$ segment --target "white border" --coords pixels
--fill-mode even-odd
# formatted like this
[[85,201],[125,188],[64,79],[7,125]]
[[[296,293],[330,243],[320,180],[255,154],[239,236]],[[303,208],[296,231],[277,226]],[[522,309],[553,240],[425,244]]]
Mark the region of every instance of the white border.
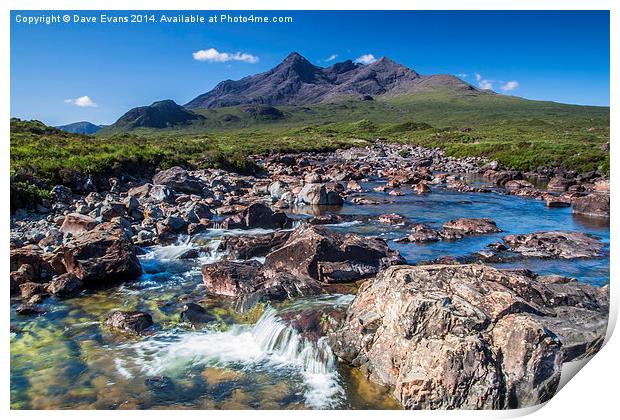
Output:
[[[2,218],[7,227],[0,240],[4,254],[8,256],[9,186],[9,109],[10,105],[9,58],[9,10],[189,10],[457,10],[611,10],[611,117],[612,157],[616,148],[613,143],[618,137],[618,79],[619,71],[619,2],[611,0],[467,0],[384,0],[377,2],[366,0],[347,1],[341,0],[317,0],[294,3],[290,0],[262,0],[260,4],[247,0],[177,0],[173,1],[89,0],[4,0],[1,7],[5,10],[0,28],[3,59],[0,64],[0,76],[2,80],[1,123],[3,137],[2,162]],[[256,416],[260,419],[299,417],[316,419],[331,417],[360,419],[373,417],[392,418],[404,416],[419,418],[498,418],[519,416],[534,411],[532,418],[584,419],[617,417],[618,408],[617,383],[620,371],[619,367],[620,341],[615,335],[578,376],[569,382],[542,410],[530,409],[511,411],[474,412],[470,411],[377,412],[373,411],[326,411],[322,412],[304,411],[297,412],[283,411],[241,412],[237,411],[190,411],[182,415],[198,419],[215,416],[219,419],[233,419]],[[9,409],[9,312],[8,285],[3,290],[3,318],[2,377],[0,396],[3,411]],[[618,246],[617,242],[618,218],[616,213],[618,197],[612,193],[611,247],[612,307],[609,324],[615,325],[618,311],[617,274]],[[9,411],[11,417],[28,418],[44,415],[47,419],[65,417],[77,418],[86,415],[95,419],[110,415],[104,411],[91,412],[71,411],[48,411],[44,413],[29,411]],[[139,418],[146,416],[163,419],[176,414],[159,411],[127,411],[113,414],[125,418]],[[620,175],[618,165],[612,160],[611,183],[615,186]],[[1,263],[6,277],[9,271],[7,257]]]

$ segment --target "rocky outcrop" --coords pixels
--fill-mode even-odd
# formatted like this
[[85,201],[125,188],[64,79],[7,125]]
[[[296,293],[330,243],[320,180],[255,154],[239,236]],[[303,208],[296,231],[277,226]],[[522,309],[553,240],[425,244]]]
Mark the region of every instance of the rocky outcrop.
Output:
[[287,242],[266,256],[265,269],[275,272],[286,272],[295,276],[308,277],[326,283],[350,282],[366,276],[374,274],[391,265],[403,263],[403,259],[398,252],[389,249],[385,241],[380,239],[363,237],[355,234],[339,234],[323,227],[315,226],[306,227],[302,226],[293,232]]
[[63,247],[62,256],[67,272],[72,273],[87,287],[98,287],[121,281],[135,279],[141,275],[141,268],[133,244],[119,225],[107,222],[97,225],[94,229],[81,233]]
[[563,258],[567,259],[580,258],[590,258],[600,256],[603,245],[600,240],[592,236],[579,232],[572,232],[552,231],[550,232],[539,232],[523,235],[508,235],[503,238],[505,245],[512,251],[528,257],[549,258]]
[[[374,279],[363,284],[349,308],[346,320],[338,330],[330,335],[330,342],[336,354],[345,361],[360,368],[371,380],[394,388],[394,395],[407,409],[492,409],[526,407],[548,400],[554,393],[559,382],[562,362],[587,355],[586,349],[599,348],[605,335],[608,310],[607,291],[568,280],[559,281],[537,276],[531,272],[502,271],[482,265],[431,265],[427,266],[395,266],[383,271]],[[580,335],[574,329],[587,332]]]
[[590,194],[590,195],[573,199],[572,203],[573,209],[573,213],[583,215],[596,217],[609,218],[610,216],[610,196],[607,194]]

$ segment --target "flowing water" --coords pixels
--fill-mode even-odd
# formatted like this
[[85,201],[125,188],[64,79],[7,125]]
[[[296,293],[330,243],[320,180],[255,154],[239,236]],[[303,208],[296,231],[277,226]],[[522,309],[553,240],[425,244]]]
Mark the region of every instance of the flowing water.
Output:
[[[223,236],[267,233],[263,230],[244,231],[213,229],[199,236],[180,238],[177,245],[147,248],[140,258],[144,273],[139,280],[110,289],[85,293],[75,298],[58,301],[51,297],[44,303],[47,313],[37,317],[22,317],[15,314],[16,300],[11,306],[11,403],[13,408],[51,409],[86,408],[181,408],[208,409],[399,408],[388,389],[368,382],[358,370],[349,368],[335,359],[325,339],[308,340],[287,324],[279,314],[292,309],[319,307],[346,308],[353,295],[326,295],[256,308],[240,315],[226,299],[208,297],[201,283],[200,266],[225,257],[217,248]],[[549,209],[540,201],[505,195],[499,191],[487,194],[454,192],[435,186],[431,195],[416,196],[404,188],[405,196],[395,197],[369,192],[369,197],[392,202],[369,206],[345,204],[341,209],[319,210],[351,216],[353,221],[330,226],[336,230],[382,237],[411,263],[428,261],[444,255],[466,256],[511,233],[526,233],[542,230],[575,230],[598,236],[605,243],[604,256],[580,261],[528,259],[496,265],[500,267],[525,267],[537,272],[563,274],[599,286],[609,283],[609,227],[604,222],[572,216],[570,208]],[[387,213],[399,213],[415,223],[422,222],[438,227],[448,220],[459,217],[491,217],[503,233],[467,237],[458,241],[445,241],[421,245],[395,243],[394,239],[406,235],[408,228],[380,224],[375,217]],[[102,322],[112,310],[141,310],[152,314],[156,327],[149,333],[139,337],[116,334],[104,327]],[[216,316],[217,321],[196,329],[181,322],[179,315],[183,303],[198,302]],[[196,246],[202,250],[198,259],[184,260],[177,258]],[[300,220],[308,216],[307,211],[290,214]]]

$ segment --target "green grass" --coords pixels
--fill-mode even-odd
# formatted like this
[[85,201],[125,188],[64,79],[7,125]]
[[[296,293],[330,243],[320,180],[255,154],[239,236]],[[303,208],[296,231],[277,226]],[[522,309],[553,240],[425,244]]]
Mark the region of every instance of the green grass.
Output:
[[207,118],[191,125],[162,129],[139,129],[129,132],[107,128],[95,136],[73,135],[46,126],[39,122],[11,121],[11,159],[12,181],[23,186],[34,185],[38,190],[29,189],[29,194],[48,190],[50,185],[70,182],[78,174],[109,175],[123,173],[147,172],[176,165],[192,167],[218,167],[241,172],[254,172],[257,168],[245,158],[251,154],[270,152],[328,151],[346,147],[366,145],[378,139],[445,149],[452,156],[482,156],[499,161],[509,167],[522,170],[561,166],[581,173],[597,169],[607,174],[609,170],[609,154],[601,149],[609,140],[609,108],[567,105],[550,102],[531,101],[509,96],[481,94],[451,94],[447,92],[432,92],[371,101],[351,100],[335,103],[298,107],[277,107],[284,113],[281,119],[263,119],[236,107],[198,111]]

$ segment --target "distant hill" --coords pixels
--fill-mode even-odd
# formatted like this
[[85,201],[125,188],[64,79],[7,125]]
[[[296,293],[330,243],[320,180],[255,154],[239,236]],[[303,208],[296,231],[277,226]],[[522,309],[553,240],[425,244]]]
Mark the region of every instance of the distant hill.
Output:
[[98,125],[85,121],[80,121],[82,122],[77,122],[69,124],[55,127],[61,130],[71,133],[78,134],[93,134],[98,132],[104,125]]
[[451,75],[438,75],[424,76],[386,57],[367,65],[357,64],[349,60],[324,68],[316,66],[299,54],[294,52],[288,55],[284,61],[271,70],[236,81],[229,80],[221,82],[212,90],[197,97],[184,106],[189,109],[220,108],[246,104],[275,105],[304,105],[331,102],[343,99],[359,98],[370,99],[375,96],[394,96],[410,93],[441,90],[470,92],[478,94],[489,94]]
[[122,129],[129,130],[137,128],[164,128],[188,124],[195,121],[204,119],[204,117],[186,109],[171,100],[163,100],[154,103],[148,106],[144,106],[131,109],[117,120],[114,124],[110,126],[110,129]]

